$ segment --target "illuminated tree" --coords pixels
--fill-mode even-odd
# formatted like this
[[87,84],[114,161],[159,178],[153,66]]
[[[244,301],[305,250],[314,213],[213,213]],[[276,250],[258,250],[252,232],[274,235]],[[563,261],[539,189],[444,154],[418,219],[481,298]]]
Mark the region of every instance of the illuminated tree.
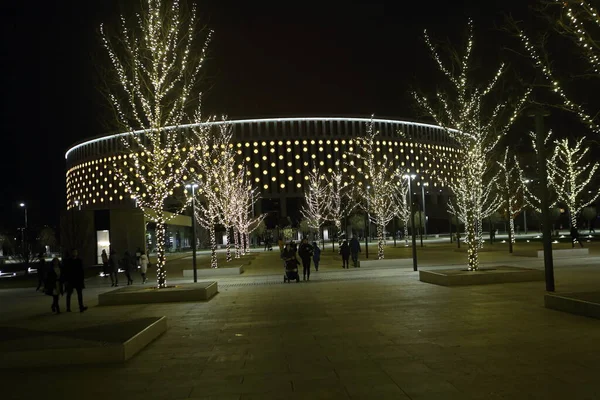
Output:
[[238,193],[237,197],[239,205],[239,211],[236,219],[237,231],[241,237],[241,251],[242,255],[248,254],[250,246],[250,234],[259,228],[263,222],[265,215],[254,216],[254,204],[259,200],[260,196],[257,189],[251,185],[251,184],[245,169],[244,170],[242,181],[238,187]]
[[435,46],[431,42],[429,35],[425,31],[425,41],[440,71],[449,82],[450,86],[445,92],[439,91],[432,98],[413,92],[414,97],[421,108],[434,119],[443,128],[458,147],[457,160],[450,160],[454,166],[451,176],[437,176],[453,193],[452,199],[449,203],[449,211],[465,223],[466,239],[468,246],[468,270],[477,270],[479,265],[478,253],[482,243],[482,220],[498,209],[500,199],[493,191],[497,177],[490,169],[492,154],[499,141],[511,127],[529,94],[529,90],[511,106],[510,101],[499,101],[501,89],[499,83],[506,71],[505,65],[501,64],[493,78],[487,82],[479,83],[472,78],[471,56],[473,47],[473,23],[469,21],[469,30],[466,48],[463,55],[453,54],[449,65],[442,61]]
[[600,192],[596,191],[595,194],[589,194],[588,185],[593,178],[600,164],[596,162],[584,164],[586,156],[589,150],[588,146],[582,145],[585,139],[584,137],[575,142],[575,145],[571,144],[569,139],[563,139],[555,141],[556,146],[548,164],[552,170],[553,184],[557,194],[558,202],[564,203],[569,212],[570,221],[571,227],[577,228],[577,218],[581,211],[600,197]]
[[344,176],[342,171],[337,169],[328,175],[330,177],[326,177],[326,186],[328,193],[326,196],[326,220],[333,221],[337,231],[338,241],[341,243],[345,236],[345,233],[342,228],[342,220],[349,215],[358,203],[352,201],[352,187],[348,183],[343,181]]
[[305,198],[305,205],[301,208],[301,213],[307,222],[309,227],[316,231],[315,241],[318,242],[320,238],[320,230],[326,220],[328,203],[327,197],[329,194],[328,184],[324,176],[320,174],[316,168],[313,168],[308,177],[308,187],[304,194]]
[[398,191],[397,198],[397,211],[396,215],[402,222],[404,231],[405,245],[408,245],[408,227],[410,223],[411,217],[411,206],[409,203],[409,198],[410,182],[408,178],[400,181],[401,186]]
[[[521,179],[522,175],[519,170],[519,165],[516,157],[509,157],[509,149],[507,146],[501,160],[497,162],[499,169],[499,174],[497,182],[498,190],[502,199],[502,208],[504,208],[509,224],[509,241],[515,244],[515,238],[514,219],[522,210],[525,204],[523,200],[525,183]],[[511,245],[510,249],[513,250]]]
[[[551,0],[546,3],[560,8],[559,12],[553,15],[548,8],[548,15],[555,25],[555,31],[561,36],[570,40],[577,55],[584,59],[588,66],[588,71],[567,71],[570,78],[579,75],[584,75],[587,80],[600,78],[600,42],[597,35],[597,30],[600,26],[600,16],[596,8],[592,6],[590,1],[580,0]],[[573,101],[571,96],[565,89],[547,56],[542,45],[536,46],[526,33],[516,24],[514,24],[515,29],[535,66],[541,73],[553,92],[559,96],[563,108],[576,114],[581,121],[595,133],[600,133],[600,125],[597,119],[598,111],[590,112],[582,105],[583,101]],[[561,54],[565,54],[565,43],[561,42]]]
[[101,34],[118,82],[110,91],[109,98],[115,110],[119,126],[127,135],[122,136],[123,152],[114,164],[114,172],[124,190],[136,199],[146,218],[156,223],[157,259],[157,281],[159,289],[167,286],[166,279],[165,231],[167,222],[176,215],[164,212],[166,199],[180,186],[190,162],[195,156],[196,149],[192,146],[181,148],[178,129],[167,128],[188,122],[187,111],[191,108],[200,108],[200,95],[197,90],[211,32],[207,32],[205,42],[197,58],[192,51],[194,40],[203,32],[196,27],[196,10],[194,6],[188,13],[180,7],[179,1],[174,0],[166,4],[159,0],[147,0],[141,13],[137,13],[134,23],[128,24],[122,15],[119,34],[112,35],[101,25]]
[[401,186],[398,182],[404,179],[404,169],[395,164],[394,158],[382,152],[377,138],[378,132],[373,130],[372,120],[367,126],[366,134],[356,139],[356,151],[350,149],[349,153],[353,159],[349,163],[362,178],[364,184],[360,184],[355,187],[358,197],[363,200],[363,206],[377,227],[378,247],[378,259],[384,259],[384,231],[386,226],[397,214],[397,195]]

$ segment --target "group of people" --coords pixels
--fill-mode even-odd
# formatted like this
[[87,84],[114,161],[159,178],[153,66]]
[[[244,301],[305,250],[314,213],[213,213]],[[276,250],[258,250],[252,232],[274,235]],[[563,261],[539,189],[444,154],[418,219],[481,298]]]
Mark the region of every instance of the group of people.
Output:
[[132,274],[139,268],[143,284],[147,282],[147,278],[146,276],[149,264],[149,259],[145,252],[138,248],[134,256],[127,250],[124,251],[123,257],[119,258],[115,249],[110,249],[110,256],[103,249],[101,256],[103,264],[104,275],[109,275],[111,280],[111,286],[115,287],[118,286],[118,275],[119,269],[122,269],[125,273],[127,280],[127,285],[133,285],[133,279]]
[[[303,269],[303,280],[310,280],[311,264],[311,259],[314,264],[315,271],[319,271],[319,266],[321,250],[315,241],[311,244],[304,238],[298,247],[294,241],[287,243],[281,250],[281,257],[284,263],[290,260],[297,260],[296,254],[300,257]],[[355,236],[350,241],[344,240],[339,249],[339,253],[342,257],[343,269],[349,269],[349,260],[351,259],[355,268],[360,266],[358,255],[361,251],[360,243]]]
[[83,302],[83,289],[85,288],[84,279],[85,278],[82,259],[79,257],[77,249],[72,249],[69,255],[64,258],[62,264],[58,257],[53,258],[49,266],[41,253],[39,258],[38,275],[39,282],[36,291],[42,290],[47,295],[52,296],[52,300],[51,311],[60,315],[60,310],[59,297],[66,293],[66,311],[71,313],[71,297],[74,291],[77,293],[78,304],[80,312],[84,312],[87,308]]
[[358,259],[358,254],[361,250],[360,243],[356,237],[352,237],[350,241],[344,240],[339,249],[339,253],[342,257],[343,269],[349,269],[349,260],[351,256],[353,264],[355,268],[360,266]]
[[315,271],[318,271],[320,259],[320,254],[321,250],[315,241],[310,245],[308,241],[305,237],[300,244],[299,249],[295,242],[291,241],[285,245],[281,252],[281,257],[285,263],[291,260],[297,260],[296,254],[299,256],[302,262],[303,270],[303,280],[305,281],[310,280],[311,258],[315,267]]

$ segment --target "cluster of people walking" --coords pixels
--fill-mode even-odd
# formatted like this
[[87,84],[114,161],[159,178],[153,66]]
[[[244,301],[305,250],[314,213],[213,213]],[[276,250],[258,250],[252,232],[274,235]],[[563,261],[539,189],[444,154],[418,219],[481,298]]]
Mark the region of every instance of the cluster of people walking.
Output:
[[111,282],[111,286],[115,287],[119,286],[118,277],[119,270],[124,271],[127,281],[127,285],[131,285],[134,283],[133,278],[133,273],[139,268],[140,271],[142,284],[147,283],[147,278],[146,276],[149,264],[149,259],[146,253],[142,250],[138,248],[134,256],[126,249],[123,255],[120,259],[115,249],[110,249],[110,256],[103,249],[101,256],[103,264],[103,269],[104,275],[110,276]]
[[40,256],[38,270],[38,286],[35,291],[39,291],[43,287],[44,294],[51,296],[52,300],[51,311],[59,315],[61,311],[59,302],[59,298],[66,293],[66,311],[71,313],[71,297],[76,291],[78,304],[80,312],[86,311],[88,307],[84,305],[83,298],[84,280],[85,276],[82,261],[79,257],[77,249],[72,249],[70,253],[64,258],[62,264],[58,257],[53,258],[48,266],[42,254]]
[[[311,259],[313,263],[316,271],[318,272],[321,255],[321,250],[315,241],[311,245],[305,237],[298,247],[294,241],[284,244],[280,239],[281,258],[284,262],[284,266],[289,268],[290,262],[300,266],[300,262],[297,257],[301,258],[303,281],[310,281],[311,265]],[[352,259],[353,266],[360,269],[360,262],[358,259],[358,255],[361,251],[360,243],[355,236],[350,241],[344,240],[340,246],[339,253],[342,258],[342,269],[349,269],[349,260]]]

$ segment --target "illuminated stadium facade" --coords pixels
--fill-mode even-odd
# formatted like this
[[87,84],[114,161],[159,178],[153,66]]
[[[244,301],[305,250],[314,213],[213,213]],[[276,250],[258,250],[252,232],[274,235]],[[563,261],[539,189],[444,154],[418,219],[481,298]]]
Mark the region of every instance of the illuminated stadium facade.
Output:
[[[255,213],[269,213],[269,225],[282,225],[282,218],[297,222],[308,172],[316,166],[325,174],[337,167],[347,171],[347,180],[357,181],[349,165],[354,159],[347,153],[355,151],[356,138],[365,133],[371,119],[359,118],[318,118],[282,118],[227,121],[233,131],[232,145],[236,148],[240,161],[244,161],[254,184],[261,191],[262,199],[256,206]],[[124,190],[112,172],[112,164],[126,159],[127,153],[123,151],[122,140],[129,132],[95,138],[75,145],[66,152],[66,195],[67,209],[85,212],[96,234],[97,254],[110,243],[132,250],[148,245],[146,224],[133,199]],[[387,119],[373,119],[374,130],[378,132],[378,151],[393,156],[410,174],[417,174],[415,190],[417,196],[425,195],[430,232],[435,234],[435,220],[447,228],[447,214],[444,205],[447,199],[445,191],[430,174],[452,174],[456,150],[444,129],[434,125]],[[172,236],[172,246],[186,248],[185,227]],[[181,135],[181,152],[189,143],[191,126],[177,127]],[[174,219],[173,226],[190,226],[189,216]],[[431,152],[445,160],[443,164],[438,161],[433,165]],[[427,190],[421,190],[421,182],[428,182]],[[225,122],[210,122],[216,128]]]

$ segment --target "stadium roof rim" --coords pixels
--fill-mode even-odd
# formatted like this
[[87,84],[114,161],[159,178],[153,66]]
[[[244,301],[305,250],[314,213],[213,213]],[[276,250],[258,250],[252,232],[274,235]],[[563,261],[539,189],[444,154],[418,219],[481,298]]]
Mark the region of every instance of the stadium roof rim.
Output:
[[[402,125],[409,125],[427,127],[431,128],[446,129],[437,125],[408,121],[387,119],[365,118],[333,117],[292,117],[288,118],[271,118],[251,119],[225,120],[179,125],[166,127],[163,129],[168,130],[184,128],[191,128],[201,126],[217,125],[225,123],[232,124],[250,123],[271,122],[313,121],[336,121],[361,122],[392,123]],[[141,129],[131,132],[126,132],[103,136],[92,139],[79,143],[67,150],[65,157],[67,160],[70,153],[75,150],[86,145],[101,141],[124,136],[143,133],[146,129]],[[453,131],[455,129],[447,129]]]

